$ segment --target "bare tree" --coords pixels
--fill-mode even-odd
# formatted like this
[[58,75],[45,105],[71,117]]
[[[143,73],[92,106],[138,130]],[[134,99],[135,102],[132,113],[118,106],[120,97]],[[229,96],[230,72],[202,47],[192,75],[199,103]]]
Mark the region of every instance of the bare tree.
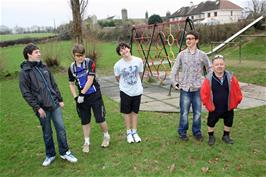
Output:
[[264,14],[265,16],[266,12],[266,1],[264,0],[252,0],[253,8],[253,17],[256,17]]
[[86,8],[88,4],[88,0],[70,0],[71,8],[72,9],[73,23],[72,31],[74,38],[76,42],[81,44],[83,42],[82,37],[82,22],[85,11]]

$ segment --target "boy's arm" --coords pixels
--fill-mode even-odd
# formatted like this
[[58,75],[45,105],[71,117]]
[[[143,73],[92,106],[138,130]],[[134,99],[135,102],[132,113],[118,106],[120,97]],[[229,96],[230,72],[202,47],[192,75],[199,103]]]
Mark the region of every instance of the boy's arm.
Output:
[[23,97],[29,105],[33,108],[35,112],[39,112],[37,111],[41,108],[36,99],[32,94],[32,92],[30,90],[30,84],[31,84],[27,76],[26,77],[24,72],[20,72],[19,79],[19,86]]
[[70,90],[73,97],[76,98],[78,96],[76,90],[74,82],[75,82],[75,77],[74,77],[70,68],[70,66],[68,70],[69,85]]
[[90,75],[87,76],[87,81],[84,87],[81,91],[81,94],[84,94],[88,91],[92,84],[94,79],[94,76]]
[[178,82],[179,78],[179,74],[180,60],[180,54],[178,54],[178,55],[175,62],[173,67],[172,68],[171,74],[172,86],[175,88]]
[[120,78],[120,76],[115,76],[116,81],[119,82]]
[[120,74],[117,64],[117,62],[114,66],[114,73],[116,81],[119,82],[120,80]]
[[74,82],[69,82],[69,85],[72,96],[75,98],[77,97],[77,95]]
[[212,70],[212,65],[206,53],[205,56],[205,63],[204,61],[207,73],[210,73]]

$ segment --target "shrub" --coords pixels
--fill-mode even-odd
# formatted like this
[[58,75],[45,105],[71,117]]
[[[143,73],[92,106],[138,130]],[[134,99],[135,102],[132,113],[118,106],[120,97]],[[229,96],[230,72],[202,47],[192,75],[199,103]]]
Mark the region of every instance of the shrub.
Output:
[[158,15],[154,14],[155,15],[151,15],[148,20],[148,24],[152,24],[161,23],[163,22],[162,18]]

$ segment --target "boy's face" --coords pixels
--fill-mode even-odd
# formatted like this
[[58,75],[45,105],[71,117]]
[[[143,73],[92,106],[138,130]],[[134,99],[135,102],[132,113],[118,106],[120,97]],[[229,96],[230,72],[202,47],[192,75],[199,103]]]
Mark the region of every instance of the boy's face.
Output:
[[126,58],[130,56],[131,55],[130,50],[130,49],[126,47],[122,47],[121,49],[120,47],[120,55],[124,58]]
[[190,48],[196,46],[197,42],[198,44],[198,39],[196,39],[194,35],[189,34],[189,35],[186,36],[186,44],[188,48]]
[[85,54],[75,53],[74,54],[74,58],[77,63],[82,63],[85,59]]
[[222,74],[225,70],[226,65],[225,64],[224,60],[222,59],[218,59],[220,58],[216,59],[213,61],[213,66],[212,64],[213,70],[214,72],[218,74]]
[[28,60],[31,61],[40,61],[41,57],[41,54],[39,49],[35,50],[34,51],[33,49],[32,54],[27,53],[29,54],[27,54],[28,56]]

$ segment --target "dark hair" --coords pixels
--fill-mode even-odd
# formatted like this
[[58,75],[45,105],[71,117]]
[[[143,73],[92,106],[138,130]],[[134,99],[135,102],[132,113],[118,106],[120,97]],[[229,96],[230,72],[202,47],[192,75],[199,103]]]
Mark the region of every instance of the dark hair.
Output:
[[123,42],[121,42],[121,44],[120,42],[116,48],[116,51],[119,56],[121,55],[120,52],[120,50],[124,48],[128,48],[131,49],[131,48],[127,43]]
[[78,44],[74,45],[74,47],[72,49],[73,56],[75,53],[84,54],[85,54],[85,50],[84,46],[80,44]]
[[28,60],[28,54],[30,54],[31,55],[34,50],[38,50],[39,49],[35,44],[31,43],[29,43],[23,50],[23,55],[26,60]]
[[193,35],[197,41],[198,38],[199,40],[199,33],[196,31],[188,31],[190,32],[186,33],[186,37],[188,35]]

